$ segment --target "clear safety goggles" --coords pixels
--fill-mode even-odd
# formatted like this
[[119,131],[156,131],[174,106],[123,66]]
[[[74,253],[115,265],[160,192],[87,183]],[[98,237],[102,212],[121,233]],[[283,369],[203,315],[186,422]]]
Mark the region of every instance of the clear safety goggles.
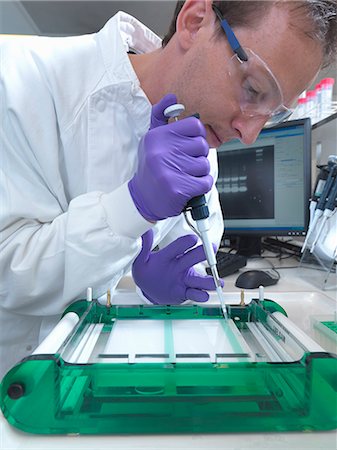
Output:
[[219,9],[214,5],[212,5],[213,10],[221,22],[221,26],[225,33],[229,43],[234,53],[233,57],[228,61],[228,72],[231,78],[235,96],[238,100],[241,111],[244,115],[251,117],[268,117],[267,126],[272,126],[286,119],[292,114],[294,110],[283,105],[283,97],[280,85],[275,77],[264,61],[250,49],[242,48],[233,31]]

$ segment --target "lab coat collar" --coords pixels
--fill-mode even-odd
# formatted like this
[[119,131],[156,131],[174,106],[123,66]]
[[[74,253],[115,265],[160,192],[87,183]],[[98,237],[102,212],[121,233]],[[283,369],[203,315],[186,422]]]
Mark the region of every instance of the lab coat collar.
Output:
[[115,17],[118,23],[119,30],[125,46],[127,51],[134,50],[138,53],[147,53],[156,50],[161,44],[161,39],[156,35],[148,28],[136,19],[130,15],[126,13],[122,12],[118,12]]
[[[123,71],[126,79],[138,80],[137,76],[126,54],[129,51],[134,51],[137,53],[147,53],[158,49],[161,45],[161,39],[148,28],[132,16],[126,13],[121,11],[111,18],[101,30],[97,34],[98,40],[107,70],[112,81],[116,78],[116,67],[119,67],[118,75],[120,81],[123,76]],[[124,48],[124,52],[120,50]]]

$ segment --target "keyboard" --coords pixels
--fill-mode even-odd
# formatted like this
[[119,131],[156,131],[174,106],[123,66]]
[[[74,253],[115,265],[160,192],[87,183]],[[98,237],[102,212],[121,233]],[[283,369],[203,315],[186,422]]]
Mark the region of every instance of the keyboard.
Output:
[[[222,251],[218,251],[216,255],[217,267],[218,272],[220,279],[230,275],[234,273],[247,264],[247,258],[243,255],[228,253]],[[210,268],[206,268],[206,272],[211,276],[211,272]]]

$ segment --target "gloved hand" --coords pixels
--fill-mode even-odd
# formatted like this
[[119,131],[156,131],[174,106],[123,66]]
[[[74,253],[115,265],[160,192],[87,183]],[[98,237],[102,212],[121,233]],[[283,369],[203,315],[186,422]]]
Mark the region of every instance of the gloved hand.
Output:
[[188,299],[198,302],[205,302],[209,299],[209,295],[205,290],[215,290],[215,284],[212,276],[201,276],[194,270],[193,266],[198,263],[206,259],[203,247],[201,245],[194,248],[198,238],[194,235],[187,235],[179,238],[161,250],[152,252],[151,250],[153,242],[153,230],[151,229],[142,236],[142,249],[133,264],[132,269],[133,278],[136,284],[142,291],[146,298],[155,304],[161,304],[166,305],[179,304]]
[[207,158],[209,147],[205,138],[207,134],[202,123],[196,117],[191,117],[167,124],[167,119],[164,115],[164,110],[171,105],[177,103],[176,95],[168,94],[158,104],[154,105],[152,109],[150,129],[141,140],[138,149],[138,169],[128,185],[133,201],[141,215],[149,221],[155,221],[179,215],[191,198],[207,193],[212,188],[213,178],[209,175],[210,167]]

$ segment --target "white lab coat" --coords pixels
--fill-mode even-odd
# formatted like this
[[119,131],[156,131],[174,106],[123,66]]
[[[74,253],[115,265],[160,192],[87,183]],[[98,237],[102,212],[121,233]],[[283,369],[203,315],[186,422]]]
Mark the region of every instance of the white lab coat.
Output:
[[[68,305],[77,299],[84,298],[87,286],[93,286],[95,297],[104,293],[108,287],[114,289],[120,279],[130,268],[141,247],[141,235],[152,226],[139,213],[132,202],[127,185],[136,170],[138,142],[149,128],[151,105],[140,85],[127,55],[129,48],[141,53],[153,51],[161,45],[160,39],[133,17],[121,12],[110,20],[99,33],[84,36],[60,38],[36,37],[1,37],[0,42],[0,81],[1,124],[0,129],[1,170],[0,183],[1,195],[0,226],[1,232],[0,255],[0,375],[16,362],[32,351]],[[180,236],[191,232],[182,216],[158,222],[154,227],[155,243],[162,247]],[[216,190],[214,186],[208,198],[211,214],[213,241],[218,243],[224,228]],[[217,175],[216,151],[212,149],[209,156],[214,180]]]

